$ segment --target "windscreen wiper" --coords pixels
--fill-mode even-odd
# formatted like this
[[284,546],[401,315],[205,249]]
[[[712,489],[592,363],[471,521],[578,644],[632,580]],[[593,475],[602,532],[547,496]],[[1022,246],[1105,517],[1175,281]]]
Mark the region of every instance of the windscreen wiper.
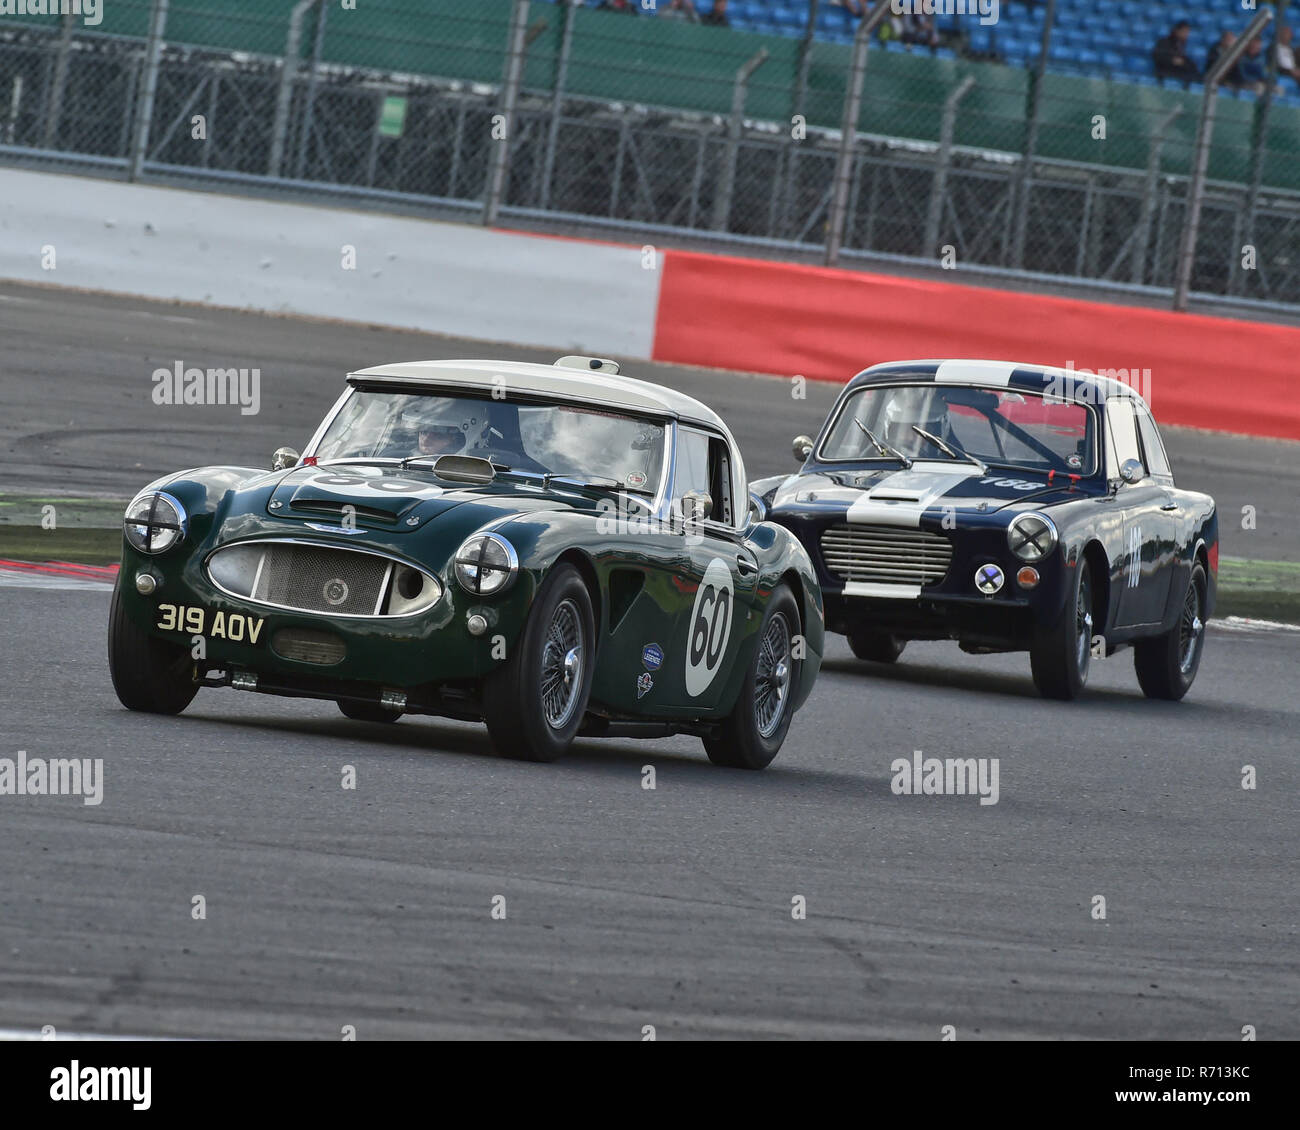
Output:
[[988,466],[982,461],[957,446],[948,443],[926,430],[913,423],[912,429],[924,438],[933,443],[954,459],[963,459],[977,466],[982,474],[987,474]]
[[873,445],[883,456],[897,458],[905,469],[910,469],[914,462],[907,456],[888,445],[882,443],[855,415],[854,422],[862,431]]

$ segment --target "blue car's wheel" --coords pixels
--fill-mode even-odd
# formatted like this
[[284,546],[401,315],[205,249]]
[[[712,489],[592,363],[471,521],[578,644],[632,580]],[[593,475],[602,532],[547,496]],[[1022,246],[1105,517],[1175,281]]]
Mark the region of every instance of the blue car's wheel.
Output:
[[1046,698],[1070,700],[1078,697],[1086,683],[1090,664],[1094,619],[1094,604],[1091,572],[1087,560],[1080,558],[1073,586],[1067,590],[1066,604],[1055,628],[1038,636],[1031,649],[1031,668],[1034,681],[1040,692]]
[[1171,631],[1152,639],[1139,641],[1134,648],[1135,669],[1140,686],[1147,697],[1176,701],[1184,697],[1196,677],[1203,649],[1207,583],[1203,566],[1197,562],[1193,570],[1178,619]]

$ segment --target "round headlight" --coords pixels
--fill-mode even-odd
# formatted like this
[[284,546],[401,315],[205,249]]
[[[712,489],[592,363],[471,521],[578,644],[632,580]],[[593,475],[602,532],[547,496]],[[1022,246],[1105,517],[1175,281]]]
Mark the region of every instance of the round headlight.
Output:
[[477,534],[467,539],[456,553],[455,572],[459,584],[474,595],[490,595],[504,590],[513,579],[518,570],[518,559],[513,547],[503,538],[494,534]]
[[138,551],[149,554],[160,554],[172,548],[184,539],[188,520],[183,507],[174,497],[163,492],[151,492],[140,496],[128,506],[124,520],[125,537],[129,544]]
[[1008,544],[1012,553],[1022,561],[1035,562],[1040,561],[1055,548],[1058,538],[1057,530],[1050,518],[1037,512],[1018,515],[1011,523],[1008,529]]

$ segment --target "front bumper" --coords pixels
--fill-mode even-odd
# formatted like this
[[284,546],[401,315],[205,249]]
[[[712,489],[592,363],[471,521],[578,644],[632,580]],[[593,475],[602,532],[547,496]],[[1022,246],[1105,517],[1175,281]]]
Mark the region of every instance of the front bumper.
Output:
[[[251,673],[258,676],[259,689],[283,686],[283,693],[319,693],[321,697],[376,698],[386,688],[412,693],[448,683],[473,683],[495,668],[515,643],[533,597],[535,579],[522,569],[509,590],[495,598],[480,598],[464,592],[453,579],[439,575],[444,594],[434,606],[414,616],[373,618],[286,611],[228,595],[215,587],[203,571],[200,551],[181,558],[147,557],[125,547],[119,593],[126,615],[138,628],[156,638],[193,651],[198,675]],[[136,590],[135,579],[141,571],[153,575],[157,588],[146,597]],[[480,636],[471,635],[465,621],[476,612],[485,618],[488,627]],[[328,691],[342,687],[338,696]]]

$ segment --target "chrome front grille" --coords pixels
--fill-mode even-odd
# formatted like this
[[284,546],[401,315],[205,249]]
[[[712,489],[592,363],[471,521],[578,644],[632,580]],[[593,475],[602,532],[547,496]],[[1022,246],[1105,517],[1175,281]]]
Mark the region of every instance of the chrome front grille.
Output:
[[820,546],[827,571],[846,582],[857,582],[925,585],[940,581],[945,575],[951,562],[952,548],[947,538],[921,529],[841,523],[826,529],[822,534]]
[[237,543],[215,551],[207,562],[208,575],[217,589],[252,602],[288,610],[349,617],[409,616],[429,608],[441,598],[441,586],[435,577],[376,553],[292,540],[272,540]]

